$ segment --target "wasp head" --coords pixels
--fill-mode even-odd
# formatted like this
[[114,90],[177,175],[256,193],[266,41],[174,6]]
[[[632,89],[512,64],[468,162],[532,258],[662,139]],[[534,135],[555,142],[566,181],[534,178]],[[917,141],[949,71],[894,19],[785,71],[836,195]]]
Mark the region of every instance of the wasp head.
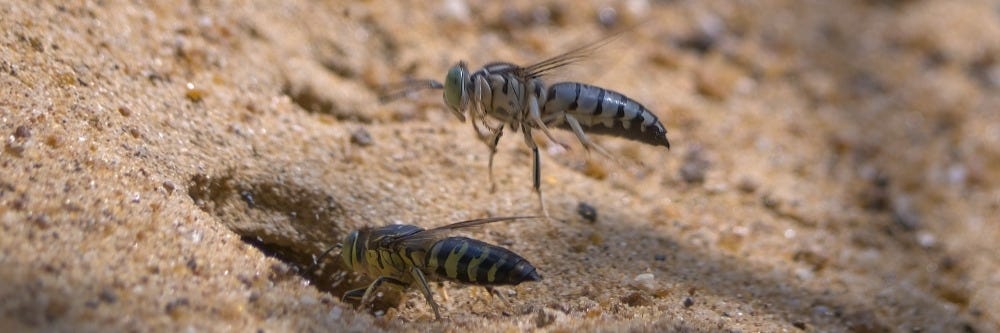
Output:
[[468,104],[469,98],[468,87],[470,86],[469,81],[469,72],[464,62],[459,62],[448,71],[444,84],[444,89],[443,96],[445,102],[451,110],[461,121],[465,122],[465,117],[464,112]]
[[364,241],[359,241],[359,231],[356,230],[349,233],[344,239],[342,243],[341,256],[347,268],[353,271],[359,271],[364,266],[364,254],[366,245]]

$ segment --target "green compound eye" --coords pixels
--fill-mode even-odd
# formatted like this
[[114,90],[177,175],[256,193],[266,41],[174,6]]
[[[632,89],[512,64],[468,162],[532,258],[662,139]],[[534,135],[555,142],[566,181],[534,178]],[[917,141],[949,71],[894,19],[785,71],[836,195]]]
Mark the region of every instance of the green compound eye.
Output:
[[464,105],[463,101],[465,100],[463,83],[465,78],[466,71],[461,64],[452,67],[448,72],[444,86],[444,98],[447,105],[453,109],[461,110]]
[[364,244],[358,244],[358,240],[359,232],[356,230],[349,233],[344,239],[342,243],[341,256],[346,266],[350,269],[356,269],[361,266],[359,255],[363,255],[365,249],[363,248]]

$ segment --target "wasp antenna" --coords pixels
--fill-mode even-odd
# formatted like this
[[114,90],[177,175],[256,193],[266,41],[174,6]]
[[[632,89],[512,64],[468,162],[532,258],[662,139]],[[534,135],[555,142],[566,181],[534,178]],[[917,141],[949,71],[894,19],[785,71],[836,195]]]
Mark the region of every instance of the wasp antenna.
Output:
[[429,79],[424,79],[422,80],[408,80],[401,82],[393,83],[383,86],[382,92],[379,96],[379,101],[382,103],[387,103],[395,100],[417,91],[427,89],[443,89],[443,84],[435,80]]
[[306,270],[306,272],[311,272],[315,270],[319,265],[322,259],[326,257],[329,253],[335,249],[341,249],[343,245],[341,243],[337,243],[330,247],[317,257],[313,257],[313,264],[309,266]]

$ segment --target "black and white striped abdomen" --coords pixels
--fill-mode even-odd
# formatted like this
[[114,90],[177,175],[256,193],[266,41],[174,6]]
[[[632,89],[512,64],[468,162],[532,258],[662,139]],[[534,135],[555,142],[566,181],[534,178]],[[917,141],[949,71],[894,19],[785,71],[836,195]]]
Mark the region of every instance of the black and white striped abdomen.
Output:
[[504,248],[466,237],[449,237],[437,241],[426,254],[425,261],[428,270],[433,271],[435,275],[446,279],[483,285],[516,285],[525,281],[537,281],[541,280],[534,267],[525,259],[513,252]]
[[[542,113],[546,116],[559,112],[563,112],[573,117],[590,133],[616,136],[653,145],[661,145],[669,148],[669,142],[666,136],[666,130],[656,115],[639,103],[624,95],[611,90],[576,82],[561,82],[550,86],[548,90]],[[571,129],[567,123],[563,122],[558,126],[567,129]]]

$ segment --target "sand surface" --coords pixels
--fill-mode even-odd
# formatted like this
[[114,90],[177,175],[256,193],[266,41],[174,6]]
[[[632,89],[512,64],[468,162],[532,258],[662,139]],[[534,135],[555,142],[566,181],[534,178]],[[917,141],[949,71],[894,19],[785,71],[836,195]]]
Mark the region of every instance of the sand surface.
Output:
[[[239,332],[364,331],[541,331],[924,332],[1000,332],[1000,29],[1000,5],[995,1],[643,1],[602,2],[370,1],[289,1],[79,2],[0,1],[0,331],[235,331]],[[400,223],[431,227],[471,218],[539,213],[531,185],[531,158],[519,133],[502,139],[495,167],[496,191],[491,194],[487,174],[488,149],[442,105],[439,91],[427,91],[381,105],[377,97],[381,86],[409,78],[440,78],[459,59],[476,68],[497,59],[526,65],[623,30],[627,31],[582,62],[555,73],[549,80],[578,80],[622,92],[652,108],[668,129],[672,150],[609,137],[593,136],[615,159],[584,151],[571,132],[556,131],[569,150],[560,149],[542,136],[542,182],[552,219],[496,224],[459,233],[509,248],[533,262],[545,280],[497,289],[502,297],[459,283],[432,284],[446,319],[438,322],[416,289],[404,292],[398,305],[384,299],[375,313],[339,301],[343,291],[368,282],[332,258],[316,272],[305,272],[313,257],[355,228]],[[592,221],[578,211],[582,204],[597,212]]]

